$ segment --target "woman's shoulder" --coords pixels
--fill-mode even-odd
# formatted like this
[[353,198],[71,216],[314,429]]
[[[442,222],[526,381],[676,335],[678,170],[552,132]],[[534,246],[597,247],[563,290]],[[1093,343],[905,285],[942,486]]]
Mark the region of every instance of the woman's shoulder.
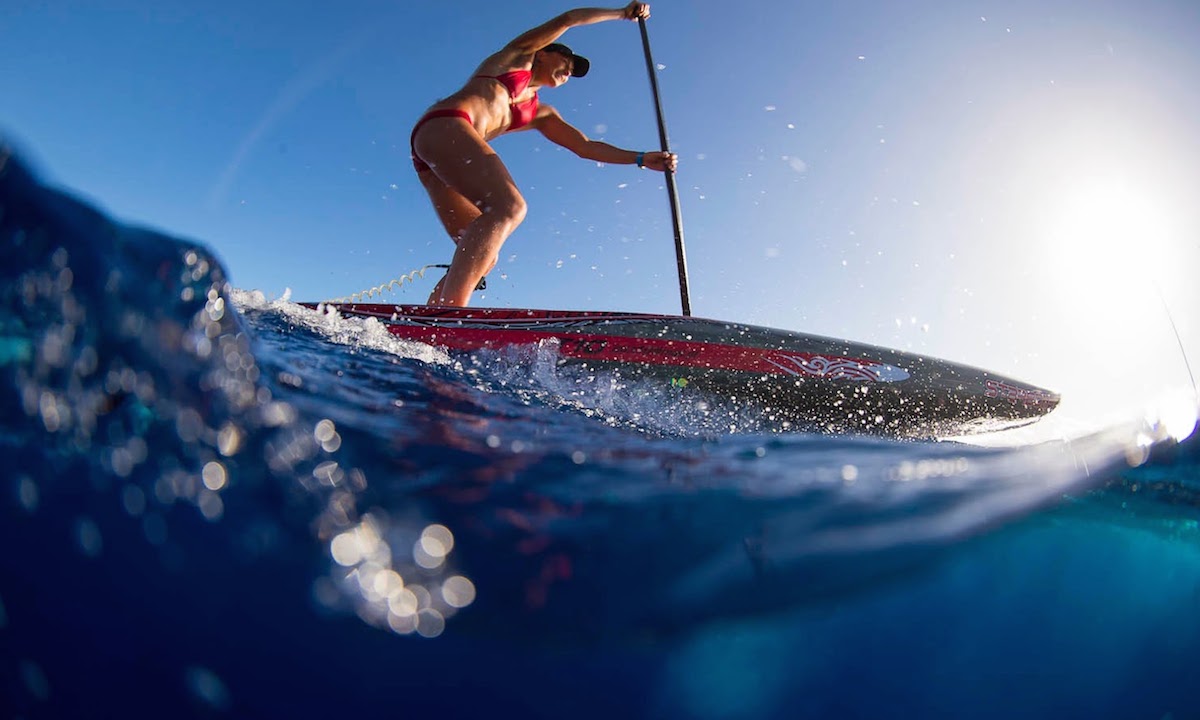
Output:
[[507,46],[481,62],[475,71],[474,75],[498,75],[508,72],[519,70],[530,70],[533,60],[533,54],[524,52]]

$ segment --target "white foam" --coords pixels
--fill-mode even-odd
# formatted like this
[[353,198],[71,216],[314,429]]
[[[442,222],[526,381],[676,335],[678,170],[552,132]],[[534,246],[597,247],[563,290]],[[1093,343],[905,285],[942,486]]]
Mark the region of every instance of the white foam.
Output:
[[233,289],[229,293],[232,304],[241,312],[253,311],[278,314],[293,324],[304,327],[320,335],[328,341],[355,348],[370,349],[409,359],[414,359],[430,364],[447,365],[455,362],[444,350],[418,342],[399,339],[390,333],[384,324],[373,318],[344,317],[334,309],[326,308],[314,310],[290,301],[291,292],[288,288],[280,298],[269,301],[262,291]]

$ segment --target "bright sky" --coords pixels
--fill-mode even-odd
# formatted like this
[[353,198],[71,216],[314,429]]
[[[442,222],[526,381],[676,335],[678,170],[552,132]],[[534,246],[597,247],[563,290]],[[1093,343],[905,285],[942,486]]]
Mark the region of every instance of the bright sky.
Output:
[[[876,343],[980,366],[1062,391],[1081,420],[1190,386],[1175,330],[1200,371],[1200,173],[1200,3],[1193,0],[950,0],[739,3],[661,0],[648,21],[673,151],[677,153],[694,314]],[[407,143],[412,124],[430,103],[458,88],[479,62],[517,34],[571,7],[546,0],[340,3],[268,0],[254,2],[7,0],[0,5],[0,127],[52,181],[76,190],[119,217],[204,241],[224,260],[236,287],[312,300],[351,294],[450,256],[451,248],[410,166]],[[626,166],[596,167],[528,132],[494,143],[530,202],[529,218],[507,244],[480,305],[679,312],[672,234],[662,175]],[[589,136],[632,149],[656,149],[657,133],[637,24],[614,22],[572,30],[562,39],[594,62],[591,73],[541,97]],[[432,285],[426,281],[389,298],[421,303]]]

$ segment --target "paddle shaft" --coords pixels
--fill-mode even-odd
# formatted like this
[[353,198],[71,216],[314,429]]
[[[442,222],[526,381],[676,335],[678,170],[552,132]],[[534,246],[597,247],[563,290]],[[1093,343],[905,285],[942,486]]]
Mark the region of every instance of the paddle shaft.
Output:
[[[681,209],[673,170],[665,171],[666,184],[673,222],[682,311],[682,315],[691,316],[690,300],[688,286],[686,257],[681,216]],[[656,70],[652,57],[645,18],[638,19],[656,113],[662,152],[670,152],[668,138],[657,81]]]

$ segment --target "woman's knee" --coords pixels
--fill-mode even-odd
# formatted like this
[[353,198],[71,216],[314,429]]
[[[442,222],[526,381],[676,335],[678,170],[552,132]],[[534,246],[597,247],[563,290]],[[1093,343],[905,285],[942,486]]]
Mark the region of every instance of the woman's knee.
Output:
[[525,219],[527,212],[527,205],[522,195],[514,189],[503,193],[493,199],[484,211],[514,226],[518,225]]

